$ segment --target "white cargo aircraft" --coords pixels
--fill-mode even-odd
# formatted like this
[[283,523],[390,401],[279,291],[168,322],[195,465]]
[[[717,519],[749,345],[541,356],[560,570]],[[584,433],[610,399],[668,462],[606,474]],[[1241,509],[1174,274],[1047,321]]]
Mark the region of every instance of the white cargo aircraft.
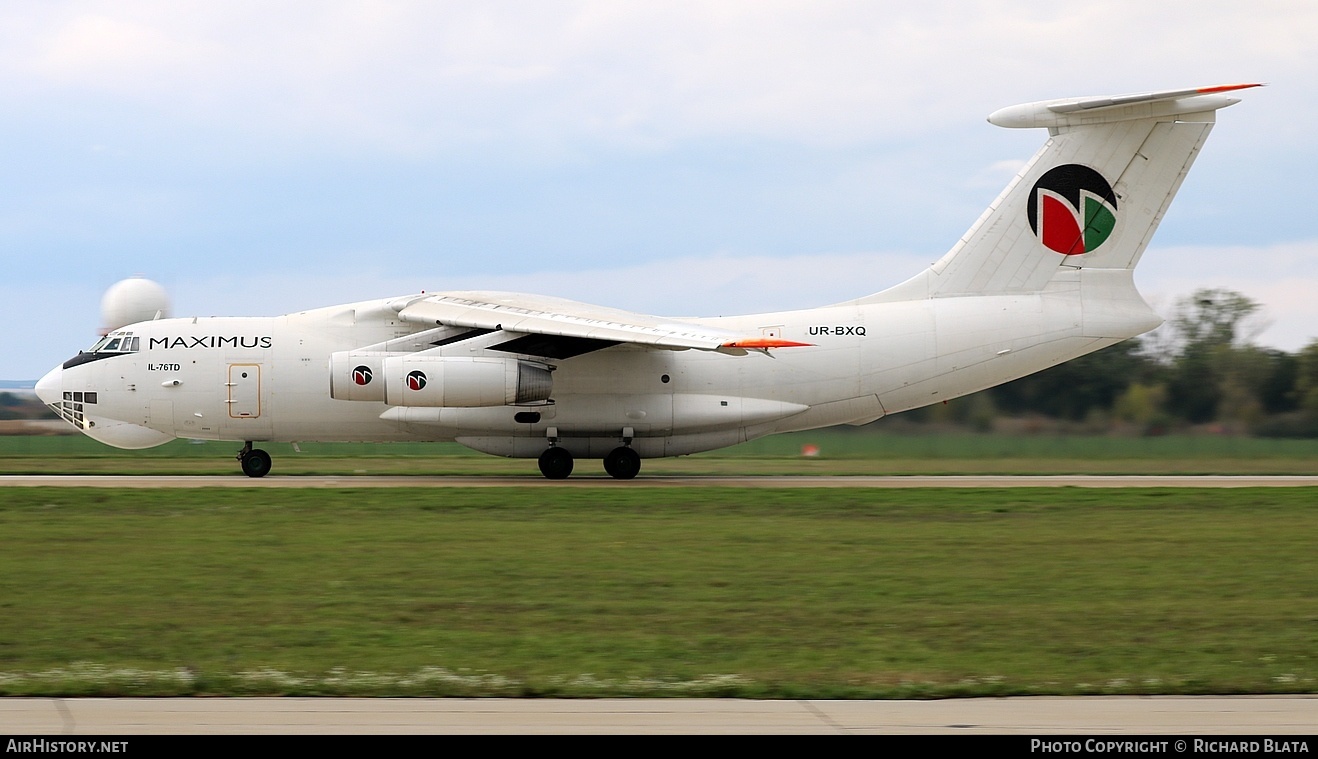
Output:
[[495,292],[424,293],[265,318],[162,318],[121,326],[41,379],[36,387],[40,398],[90,437],[131,450],[159,445],[173,438],[246,441],[238,456],[245,474],[259,478],[271,470],[271,459],[257,441],[455,441],[473,449],[505,457],[538,458],[541,473],[553,479],[569,477],[575,458],[602,458],[605,472],[622,480],[636,476],[643,458],[676,456],[724,447],[773,433],[868,422],[1010,381],[1151,330],[1162,322],[1133,287],[1132,271],[1212,128],[1217,110],[1239,101],[1225,93],[1259,85],[1238,84],[1105,97],[1059,99],[1004,108],[988,117],[995,126],[1048,128],[1049,140],[949,252],[926,270],[888,290],[822,308],[734,317],[671,319],[541,296]]

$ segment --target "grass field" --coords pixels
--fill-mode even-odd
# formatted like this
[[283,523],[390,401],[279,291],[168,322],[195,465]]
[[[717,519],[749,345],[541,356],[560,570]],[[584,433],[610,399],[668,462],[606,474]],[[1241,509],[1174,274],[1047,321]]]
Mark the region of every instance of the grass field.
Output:
[[[1260,439],[1228,436],[1102,437],[952,433],[906,434],[837,428],[773,436],[724,450],[681,458],[644,461],[641,475],[758,474],[1206,474],[1318,474],[1318,440]],[[138,474],[237,474],[236,443],[178,441],[145,451],[119,451],[81,436],[0,436],[0,474],[97,473]],[[273,475],[366,474],[538,475],[534,461],[501,459],[480,454],[453,443],[338,444],[302,443],[298,453],[290,444],[274,443],[264,445],[274,458]],[[602,471],[598,461],[578,461],[578,473],[596,474]],[[800,456],[805,445],[818,446],[818,457]]]
[[566,491],[547,488],[340,490],[112,490],[13,487],[0,491],[0,695],[340,694],[466,696],[605,696],[702,695],[787,698],[872,698],[1018,694],[1239,693],[1314,692],[1318,669],[1318,526],[1311,489],[1181,490],[1000,489],[950,490],[619,488]]

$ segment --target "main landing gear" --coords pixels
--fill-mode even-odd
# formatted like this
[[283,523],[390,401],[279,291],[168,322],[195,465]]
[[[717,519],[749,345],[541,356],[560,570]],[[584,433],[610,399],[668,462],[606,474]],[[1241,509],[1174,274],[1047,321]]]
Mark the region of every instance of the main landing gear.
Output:
[[[603,459],[604,470],[611,476],[617,479],[627,480],[636,477],[640,470],[641,458],[630,446],[633,435],[631,427],[623,429],[622,445],[609,452]],[[567,450],[558,446],[557,428],[549,428],[547,438],[550,446],[541,453],[538,460],[539,469],[547,479],[565,479],[572,473],[574,462],[572,454]]]
[[563,448],[551,446],[540,455],[538,461],[539,469],[546,478],[553,479],[565,479],[572,473],[574,462],[571,453]]
[[640,470],[641,462],[639,454],[630,447],[634,436],[634,428],[627,426],[622,429],[621,441],[622,445],[614,449],[607,454],[603,461],[604,468],[609,475],[617,479],[627,480],[636,477]]
[[270,455],[262,449],[254,449],[251,441],[246,441],[244,446],[237,455],[243,471],[247,476],[255,478],[263,477],[271,471],[272,463]]
[[624,445],[614,449],[604,458],[603,463],[606,473],[617,479],[632,479],[638,474],[641,463],[640,456],[631,448]]

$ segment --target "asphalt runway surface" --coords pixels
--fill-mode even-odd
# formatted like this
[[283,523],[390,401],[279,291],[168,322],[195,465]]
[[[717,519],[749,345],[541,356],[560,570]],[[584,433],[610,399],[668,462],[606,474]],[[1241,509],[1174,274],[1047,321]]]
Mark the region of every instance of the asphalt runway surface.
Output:
[[515,476],[273,476],[257,479],[236,475],[187,476],[173,475],[130,476],[122,475],[0,475],[0,487],[31,486],[147,488],[245,487],[254,488],[379,488],[402,487],[508,487],[512,486],[575,487],[746,487],[813,488],[836,487],[897,488],[1083,487],[1088,488],[1170,487],[1234,488],[1239,487],[1318,487],[1318,475],[1219,475],[1193,476],[1169,475],[984,475],[895,476],[642,476],[626,481],[600,476],[550,480],[535,475]]
[[[1146,696],[1142,697],[1043,697],[955,699],[924,701],[868,701],[696,699],[455,699],[327,698],[0,699],[0,729],[7,733],[36,735],[265,734],[975,734],[1059,734],[1108,736],[1131,735],[1215,735],[1311,736],[1318,724],[1318,696],[1253,696],[1219,697]],[[1318,750],[1318,740],[1310,740],[1309,751]]]

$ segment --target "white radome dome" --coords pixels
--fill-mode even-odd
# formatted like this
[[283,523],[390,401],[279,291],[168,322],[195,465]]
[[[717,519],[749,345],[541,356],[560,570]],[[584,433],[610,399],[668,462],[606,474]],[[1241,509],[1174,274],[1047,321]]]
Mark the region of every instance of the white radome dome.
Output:
[[170,306],[169,299],[163,287],[154,281],[140,277],[132,277],[117,282],[106,291],[101,302],[101,335],[133,323],[169,317]]

